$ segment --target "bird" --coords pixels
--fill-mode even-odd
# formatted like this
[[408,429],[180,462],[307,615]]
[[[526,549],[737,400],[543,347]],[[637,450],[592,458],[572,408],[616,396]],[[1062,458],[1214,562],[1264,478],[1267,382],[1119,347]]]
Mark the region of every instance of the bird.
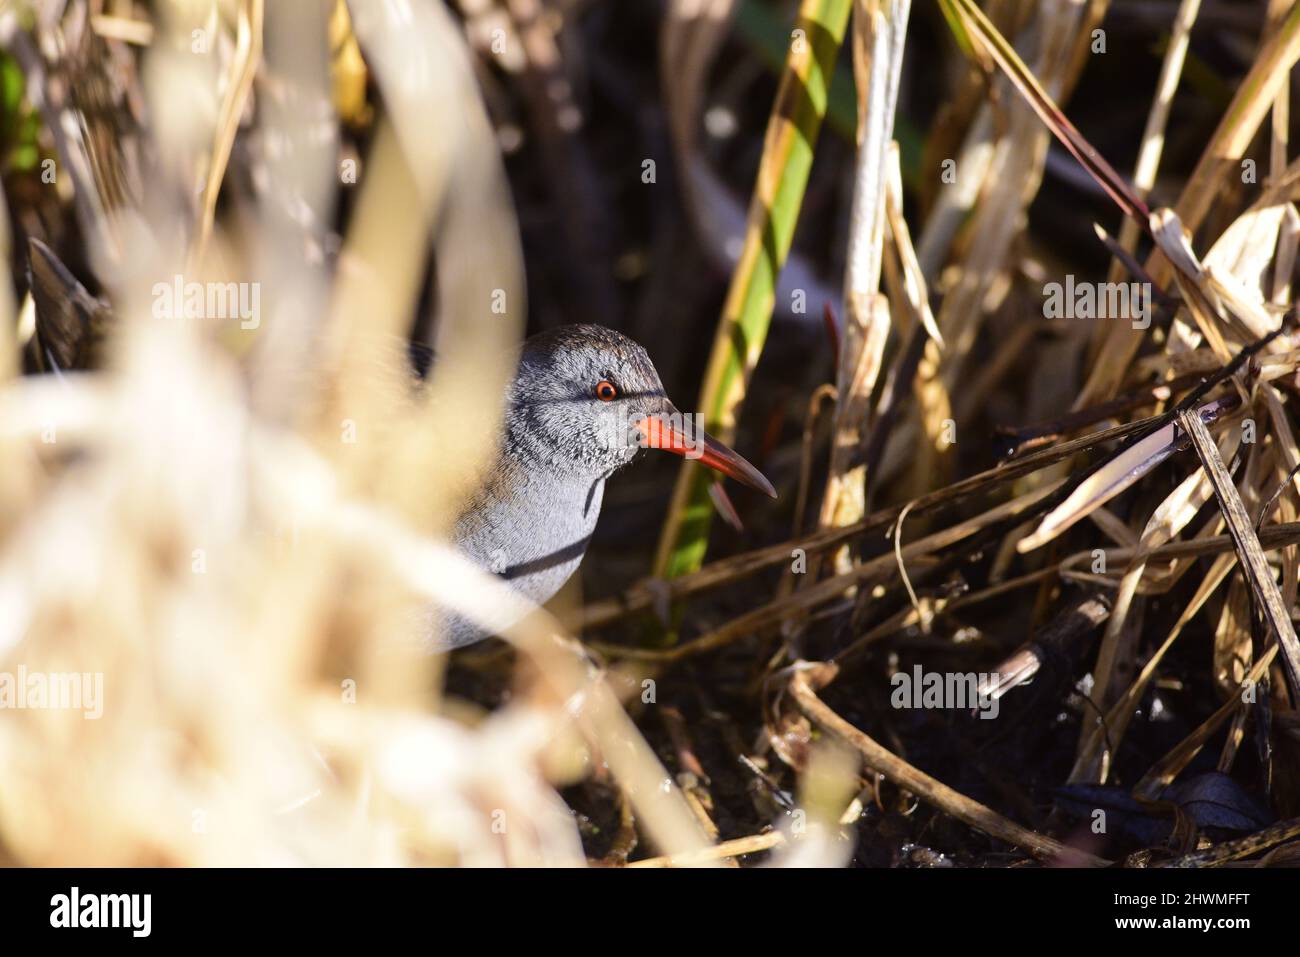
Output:
[[[599,517],[606,481],[647,447],[667,451],[699,462],[775,499],[775,488],[752,464],[699,427],[694,416],[683,415],[669,399],[647,350],[628,336],[598,324],[568,324],[531,336],[523,342],[514,376],[506,396],[502,441],[480,487],[472,494],[454,524],[453,543],[462,556],[506,582],[516,592],[540,606],[553,597],[580,567]],[[435,623],[432,641],[439,651],[462,647],[488,637],[488,633],[462,617],[448,614]],[[506,627],[510,621],[495,621],[496,627]]]
[[[482,480],[454,521],[453,543],[462,555],[539,606],[551,599],[580,567],[600,513],[606,480],[648,447],[691,458],[775,499],[772,484],[744,458],[697,426],[696,417],[682,414],[669,399],[647,351],[628,336],[600,325],[570,324],[537,334],[521,343],[514,377],[505,394],[503,438]],[[34,371],[74,370],[93,366],[107,329],[114,324],[111,305],[92,296],[48,247],[34,239],[29,246],[37,331],[25,362]],[[489,637],[490,632],[460,616],[427,607],[419,612],[417,625],[434,651],[451,650]],[[433,358],[432,351],[406,341],[414,392]],[[498,630],[510,626],[513,610],[488,609]],[[400,357],[385,359],[386,370],[401,364]]]

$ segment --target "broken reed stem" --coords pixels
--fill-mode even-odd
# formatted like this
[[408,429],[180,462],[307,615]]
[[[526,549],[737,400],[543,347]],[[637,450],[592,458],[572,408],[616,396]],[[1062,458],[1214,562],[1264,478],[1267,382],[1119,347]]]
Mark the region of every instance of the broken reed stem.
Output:
[[[1154,184],[1165,140],[1165,131],[1172,101],[1181,76],[1189,42],[1190,31],[1199,13],[1200,0],[1181,0],[1162,64],[1155,95],[1148,115],[1133,179],[1133,186],[1138,195],[1145,198]],[[1139,230],[1138,223],[1129,217],[1124,217],[1118,241],[1121,248],[1130,254],[1135,248]],[[1118,260],[1111,264],[1108,282],[1120,282],[1124,267]]]
[[1221,866],[1282,843],[1300,835],[1300,818],[1292,818],[1241,838],[1226,842],[1167,861],[1151,865],[1162,868],[1199,868]]
[[1189,435],[1214,489],[1215,495],[1228,526],[1244,572],[1261,610],[1278,640],[1293,699],[1300,700],[1300,641],[1297,637],[1289,614],[1244,504],[1208,430],[1196,412],[1185,410],[1179,414],[1180,425]]
[[[670,663],[722,648],[752,633],[765,624],[782,619],[793,611],[807,610],[834,600],[850,587],[876,581],[898,567],[895,553],[888,552],[842,575],[761,606],[689,642],[670,649],[647,649],[595,641],[584,642],[590,650],[609,657],[649,662]],[[1068,557],[1055,565],[1000,584],[983,593],[954,600],[946,606],[951,610],[1056,575],[1117,587],[1118,583],[1104,578],[1072,574],[1067,566],[1081,560],[1091,561],[1095,556],[1089,550]],[[1229,535],[1220,535],[1194,540],[1173,542],[1146,552],[1148,565],[1168,560],[1209,556],[1232,551],[1235,545]],[[1259,542],[1270,551],[1300,543],[1300,521],[1267,526],[1259,534]],[[912,558],[945,547],[933,543],[933,535],[907,546],[904,550]],[[1132,548],[1103,549],[1107,563],[1121,564],[1132,559],[1138,549]],[[905,616],[898,627],[908,627],[913,621]],[[954,529],[947,529],[934,535],[950,535]],[[869,633],[872,639],[884,636],[874,631]]]
[[1026,850],[1041,861],[1100,867],[1107,866],[1109,862],[1082,851],[1068,847],[1058,841],[1017,824],[923,772],[883,747],[866,734],[842,718],[815,694],[813,681],[820,687],[832,680],[838,670],[835,666],[800,662],[795,665],[789,684],[790,691],[800,709],[810,720],[855,748],[861,755],[867,768],[959,820],[995,838]]
[[667,855],[641,860],[627,864],[627,868],[669,868],[690,866],[742,856],[776,848],[786,843],[786,837],[781,831],[773,830],[768,832],[727,841],[694,853],[674,855]]
[[[847,572],[809,586],[792,594],[761,605],[691,642],[671,649],[649,649],[618,646],[601,643],[589,643],[588,647],[600,653],[632,660],[655,661],[673,661],[722,647],[768,624],[782,620],[792,613],[813,608],[835,599],[850,589],[890,575],[898,569],[896,554],[892,551],[861,564]],[[1021,496],[955,525],[919,539],[901,550],[906,559],[914,559],[944,548],[970,537],[980,530],[1018,513],[1032,508],[1059,488],[1059,481]]]
[[[1281,88],[1289,79],[1292,67],[1300,56],[1300,4],[1295,4],[1266,42],[1239,86],[1229,106],[1184,188],[1175,208],[1184,227],[1194,234],[1213,204],[1222,194],[1222,182],[1237,166]],[[1076,409],[1110,398],[1119,388],[1144,338],[1142,333],[1122,322],[1111,326],[1091,368],[1089,377],[1075,402]],[[1147,259],[1146,267],[1159,285],[1167,285],[1173,268],[1162,253],[1155,249]]]
[[[668,580],[651,576],[636,583],[619,596],[590,604],[583,609],[580,627],[585,630],[603,627],[633,613],[651,608],[665,597],[672,601],[712,589],[791,561],[793,551],[800,548],[809,555],[825,551],[851,539],[892,525],[905,506],[901,504],[880,510],[849,526],[825,529],[813,534],[709,564],[688,575]],[[1008,482],[1047,467],[1063,459],[1102,443],[1137,433],[1159,421],[1161,417],[1150,417],[1100,431],[1047,448],[1032,452],[1020,458],[961,480],[913,500],[911,510],[915,515],[951,503],[1000,483]]]
[[[879,376],[890,328],[889,303],[879,293],[885,233],[885,198],[895,114],[910,0],[856,0],[853,15],[853,60],[858,99],[858,139],[845,275],[844,326],[837,375],[838,400],[835,413],[830,467],[819,522],[821,527],[850,525],[861,519],[866,510],[866,472],[859,455],[868,425],[872,394]],[[836,557],[836,571],[848,571],[849,557],[842,550]]]
[[199,225],[186,267],[192,272],[201,262],[214,228],[217,201],[235,142],[240,120],[244,112],[262,56],[264,11],[263,0],[240,0],[236,47],[219,112],[199,210]]

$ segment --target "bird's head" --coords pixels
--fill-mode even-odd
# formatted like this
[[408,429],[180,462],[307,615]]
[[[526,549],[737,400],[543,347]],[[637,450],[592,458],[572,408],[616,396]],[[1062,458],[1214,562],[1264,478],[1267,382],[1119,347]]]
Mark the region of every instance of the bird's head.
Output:
[[693,459],[775,498],[773,486],[744,458],[706,433],[695,417],[682,414],[665,395],[661,380],[645,349],[629,338],[604,326],[568,324],[526,340],[513,387],[508,422],[511,442],[545,458],[559,471],[575,471],[594,477],[603,476],[630,462],[641,448],[657,448]]

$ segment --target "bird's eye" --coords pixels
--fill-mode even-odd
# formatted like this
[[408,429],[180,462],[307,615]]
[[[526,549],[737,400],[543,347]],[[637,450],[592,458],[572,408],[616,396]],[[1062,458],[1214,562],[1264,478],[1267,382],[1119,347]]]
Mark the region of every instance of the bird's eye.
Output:
[[603,380],[595,386],[595,394],[598,399],[604,402],[609,402],[615,399],[618,394],[618,390],[612,383],[607,380]]

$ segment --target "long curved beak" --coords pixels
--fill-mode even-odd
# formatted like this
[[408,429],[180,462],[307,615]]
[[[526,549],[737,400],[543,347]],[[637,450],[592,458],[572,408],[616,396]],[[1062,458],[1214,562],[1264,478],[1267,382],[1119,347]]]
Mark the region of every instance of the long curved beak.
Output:
[[688,459],[694,459],[711,468],[773,498],[777,497],[776,491],[768,480],[749,462],[733,450],[698,427],[687,430],[685,417],[674,410],[671,414],[650,415],[638,420],[636,426],[642,437],[644,446],[674,453]]

